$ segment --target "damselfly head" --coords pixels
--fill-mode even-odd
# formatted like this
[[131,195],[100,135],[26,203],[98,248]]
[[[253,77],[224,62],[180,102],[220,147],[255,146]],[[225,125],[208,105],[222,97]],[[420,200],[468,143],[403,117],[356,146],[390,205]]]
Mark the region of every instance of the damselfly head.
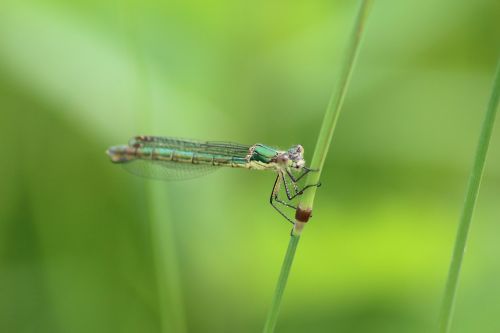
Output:
[[289,159],[290,163],[291,168],[302,169],[305,165],[305,161],[303,156],[304,152],[304,148],[300,145],[297,145],[292,147],[287,151],[287,155]]

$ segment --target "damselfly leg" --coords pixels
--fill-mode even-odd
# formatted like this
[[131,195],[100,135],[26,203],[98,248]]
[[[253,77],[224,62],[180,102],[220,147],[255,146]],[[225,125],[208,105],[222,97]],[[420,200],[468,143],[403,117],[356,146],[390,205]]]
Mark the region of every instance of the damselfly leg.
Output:
[[305,169],[301,175],[296,178],[293,175],[288,169],[286,172],[294,189],[294,194],[291,193],[288,182],[285,175],[285,172],[281,170],[279,171],[272,189],[270,200],[271,205],[289,222],[293,224],[296,222],[288,216],[275,204],[278,203],[288,208],[297,209],[297,207],[279,198],[279,193],[281,188],[281,184],[283,183],[288,201],[292,200],[299,195],[303,194],[305,190],[309,188],[314,186],[318,187],[322,184],[311,184],[299,189],[297,183],[304,175],[311,171],[317,171],[312,169]]
[[273,186],[270,198],[270,203],[274,209],[275,208],[288,222],[294,224],[294,221],[283,212],[276,204],[276,202],[277,202],[287,207],[291,208],[295,208],[294,206],[287,203],[281,200],[278,195],[281,185],[282,177],[281,179],[281,174],[278,174],[276,178],[275,182]]
[[286,172],[288,176],[291,180],[292,184],[294,187],[295,194],[290,196],[289,191],[287,188],[287,184],[285,180],[285,176],[283,174],[283,180],[284,182],[288,200],[292,200],[293,199],[297,196],[303,194],[304,191],[311,187],[320,187],[321,183],[307,185],[302,188],[303,189],[298,189],[298,185],[297,184],[303,177],[305,175],[312,171],[313,172],[315,172],[319,170],[306,168],[304,166],[303,171],[304,169],[303,173],[296,178],[294,176],[290,171],[291,170],[286,169]]
[[295,183],[302,179],[302,178],[310,172],[315,172],[320,170],[318,169],[311,169],[307,167],[303,167],[302,170],[302,172],[296,179],[293,175],[290,171],[291,170],[286,169],[286,171],[289,176],[292,180]]

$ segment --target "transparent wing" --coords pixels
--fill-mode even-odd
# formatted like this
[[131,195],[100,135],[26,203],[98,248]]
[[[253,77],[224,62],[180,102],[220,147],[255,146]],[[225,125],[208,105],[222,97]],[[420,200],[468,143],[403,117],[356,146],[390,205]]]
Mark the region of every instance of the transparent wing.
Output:
[[147,178],[165,180],[169,181],[176,180],[183,180],[195,178],[206,175],[214,171],[219,169],[219,167],[210,165],[179,163],[163,161],[142,160],[138,159],[121,164],[123,168],[132,174]]

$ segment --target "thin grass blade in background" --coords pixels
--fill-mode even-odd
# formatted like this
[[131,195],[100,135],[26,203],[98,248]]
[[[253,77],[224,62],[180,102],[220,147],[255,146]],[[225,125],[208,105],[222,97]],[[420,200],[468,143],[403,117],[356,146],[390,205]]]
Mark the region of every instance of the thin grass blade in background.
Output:
[[[175,332],[182,333],[187,332],[184,308],[184,304],[180,274],[177,244],[172,215],[169,211],[170,195],[167,183],[151,180],[146,183],[148,206],[149,213],[148,217],[152,235],[152,252],[154,257],[158,297],[158,304],[161,333]],[[131,45],[131,51],[135,56],[137,62],[138,78],[138,93],[137,118],[150,133],[168,133],[169,120],[165,110],[155,108],[151,88],[152,84],[151,80],[150,69],[141,48],[141,36],[137,34],[129,34],[128,38]],[[135,18],[132,13],[128,12],[128,16],[131,20]]]
[[446,285],[444,295],[439,323],[440,333],[450,333],[453,316],[454,307],[463,258],[465,253],[471,223],[473,214],[479,191],[488,149],[492,133],[499,101],[500,93],[500,61],[498,61],[490,99],[483,122],[475,155],[472,169],[470,174],[464,203],[458,227]]

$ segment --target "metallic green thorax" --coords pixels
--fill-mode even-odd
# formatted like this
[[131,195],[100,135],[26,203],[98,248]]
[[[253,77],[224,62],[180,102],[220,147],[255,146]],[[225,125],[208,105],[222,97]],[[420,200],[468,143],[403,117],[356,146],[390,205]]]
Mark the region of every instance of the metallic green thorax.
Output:
[[257,144],[251,147],[250,157],[250,161],[260,162],[265,164],[272,163],[274,158],[281,152],[277,150],[267,146],[261,144]]

